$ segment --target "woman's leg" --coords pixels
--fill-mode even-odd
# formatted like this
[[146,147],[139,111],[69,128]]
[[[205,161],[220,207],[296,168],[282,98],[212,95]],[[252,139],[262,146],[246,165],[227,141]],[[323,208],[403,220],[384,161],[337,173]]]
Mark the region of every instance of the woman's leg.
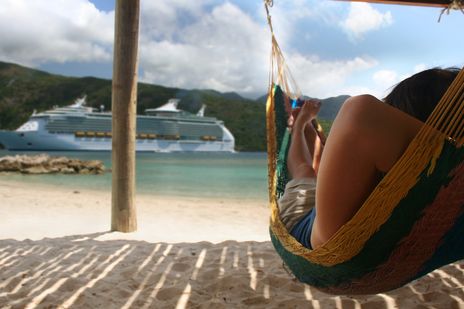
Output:
[[318,174],[319,166],[323,151],[324,145],[325,136],[320,137],[323,132],[318,132],[318,124],[314,119],[310,124],[305,127],[305,136],[306,140],[312,159],[312,166],[314,170],[316,175]]
[[[297,223],[312,210],[315,204],[316,178],[316,173],[314,167],[314,158],[319,148],[318,143],[319,137],[311,121],[316,116],[321,103],[308,101],[301,109],[294,110],[293,119],[290,119],[289,126],[292,130],[292,134],[287,163],[287,166],[293,179],[286,184],[284,195],[280,198],[278,202],[280,217],[283,223],[289,232],[292,232]],[[312,231],[304,228],[303,233],[292,234],[304,244],[309,243],[309,237],[305,237],[305,232]]]
[[422,123],[397,109],[386,104],[371,96],[366,95],[351,98],[345,102],[336,119],[331,129],[330,136],[327,140],[319,169],[318,176],[316,199],[316,217],[311,236],[311,242],[314,249],[325,243],[343,225],[351,219],[379,182],[381,173],[387,172],[401,156],[422,125]]
[[320,108],[320,102],[311,100],[304,104],[293,123],[292,130],[292,137],[288,155],[287,166],[292,178],[296,179],[301,178],[311,178],[316,177],[320,159],[322,152],[322,145],[317,133],[311,122],[316,116]]

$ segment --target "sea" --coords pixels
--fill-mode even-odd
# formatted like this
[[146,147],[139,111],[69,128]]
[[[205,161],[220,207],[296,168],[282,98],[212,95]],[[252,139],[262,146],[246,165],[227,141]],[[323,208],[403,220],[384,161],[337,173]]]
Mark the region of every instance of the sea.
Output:
[[[136,154],[136,189],[137,193],[152,195],[203,198],[238,199],[244,199],[266,202],[268,197],[267,188],[267,154],[262,152],[212,153],[152,153],[145,152]],[[75,190],[86,189],[111,191],[111,171],[101,175],[65,175],[61,174],[45,175],[28,175],[14,174],[0,175],[1,179],[30,184],[42,184]],[[51,156],[62,156],[84,160],[99,160],[103,162],[106,168],[111,169],[111,152],[46,152]],[[0,157],[19,154],[36,155],[44,152],[14,152],[0,149]]]

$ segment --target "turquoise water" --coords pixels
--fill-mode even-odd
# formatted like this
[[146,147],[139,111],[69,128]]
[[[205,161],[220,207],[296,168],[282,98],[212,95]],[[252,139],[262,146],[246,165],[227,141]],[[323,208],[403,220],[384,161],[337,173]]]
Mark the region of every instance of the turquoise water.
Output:
[[[265,201],[267,197],[267,161],[265,153],[137,153],[136,169],[136,184],[138,193],[159,195],[210,198],[242,198]],[[111,190],[111,172],[103,175],[2,175],[0,179],[9,179],[27,184],[30,183],[45,184],[74,189],[86,189]],[[48,152],[53,156],[63,156],[85,160],[102,160],[106,168],[111,168],[111,152]],[[0,150],[0,157],[7,155],[24,154],[33,155],[39,153],[31,152],[22,153]]]

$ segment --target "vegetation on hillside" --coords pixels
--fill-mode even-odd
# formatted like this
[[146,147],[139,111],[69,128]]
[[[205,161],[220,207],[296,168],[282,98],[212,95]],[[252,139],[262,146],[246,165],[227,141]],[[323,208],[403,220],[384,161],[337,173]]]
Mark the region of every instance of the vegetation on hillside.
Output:
[[[72,104],[77,98],[87,95],[87,105],[98,108],[104,106],[105,110],[111,110],[111,80],[90,77],[78,78],[61,76],[27,68],[18,65],[0,62],[0,129],[14,130],[27,120],[34,110],[38,112],[50,109],[54,106],[63,106]],[[212,90],[189,90],[165,87],[143,83],[139,83],[137,113],[142,115],[145,109],[158,107],[165,103],[171,98],[180,98],[179,108],[195,113],[200,109],[202,105],[206,104],[205,116],[215,117],[222,120],[236,138],[236,151],[265,151],[266,147],[265,118],[265,105],[262,100],[248,100],[235,93],[222,93]],[[322,124],[327,132],[332,119],[329,115]],[[332,105],[338,111],[339,103]]]

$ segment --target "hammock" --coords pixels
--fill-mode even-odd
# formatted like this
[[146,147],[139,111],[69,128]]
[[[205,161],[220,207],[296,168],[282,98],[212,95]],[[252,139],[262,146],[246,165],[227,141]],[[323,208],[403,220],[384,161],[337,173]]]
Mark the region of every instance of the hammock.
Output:
[[439,267],[464,258],[464,68],[460,72],[422,128],[399,160],[378,185],[351,220],[344,225],[324,244],[314,250],[306,248],[290,235],[280,219],[277,202],[284,192],[285,185],[289,179],[286,167],[286,157],[291,137],[287,129],[287,120],[291,112],[291,99],[296,99],[300,93],[285,63],[284,58],[275,38],[272,33],[272,60],[269,93],[266,110],[269,187],[269,196],[271,209],[270,232],[272,243],[286,265],[299,280],[329,293],[340,294],[372,294],[392,290],[420,277]]

